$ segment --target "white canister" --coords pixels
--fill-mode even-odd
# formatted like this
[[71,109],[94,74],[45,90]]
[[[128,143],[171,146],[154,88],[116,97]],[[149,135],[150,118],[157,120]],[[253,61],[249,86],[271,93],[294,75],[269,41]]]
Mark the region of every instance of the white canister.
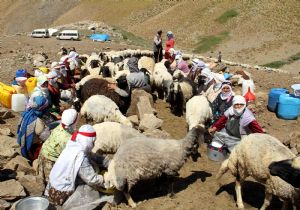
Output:
[[12,97],[12,104],[11,109],[15,112],[20,112],[24,111],[26,106],[26,102],[27,100],[25,95],[23,94],[13,94]]
[[250,90],[254,95],[255,86],[253,80],[244,80],[242,84],[242,95],[245,96],[245,95],[248,91],[249,87],[250,89]]

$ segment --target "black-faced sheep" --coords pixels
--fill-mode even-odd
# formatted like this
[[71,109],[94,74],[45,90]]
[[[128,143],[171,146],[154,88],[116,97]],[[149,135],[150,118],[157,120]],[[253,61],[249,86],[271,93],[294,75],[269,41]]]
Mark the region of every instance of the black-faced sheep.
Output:
[[292,159],[290,159],[274,162],[270,164],[269,168],[271,175],[280,177],[282,179],[289,183],[293,186],[297,188],[300,188],[300,158],[299,156]]
[[83,105],[80,110],[81,116],[85,117],[88,121],[90,119],[97,123],[100,123],[106,121],[118,122],[125,125],[132,127],[132,123],[121,113],[118,106],[109,98],[103,95],[93,95],[85,101]]
[[267,134],[250,134],[241,141],[232,151],[228,159],[223,162],[217,176],[218,179],[229,170],[232,175],[236,178],[236,185],[235,187],[237,199],[237,205],[239,209],[244,209],[244,207],[241,192],[241,183],[249,176],[250,176],[260,183],[265,184],[265,198],[264,203],[260,209],[265,210],[269,205],[273,195],[278,196],[284,203],[282,209],[286,209],[290,200],[294,206],[299,205],[298,198],[299,200],[299,191],[283,180],[270,174],[268,167],[273,161],[279,161],[296,157],[295,155],[277,139]]
[[183,140],[147,138],[149,137],[137,138],[133,138],[122,144],[114,156],[108,168],[108,171],[105,178],[106,182],[108,188],[113,186],[117,189],[124,192],[129,204],[134,208],[136,205],[131,198],[129,193],[130,193],[133,186],[140,180],[147,180],[159,177],[163,174],[170,176],[177,176],[179,171],[189,156],[192,156],[193,160],[196,161],[198,156],[199,139],[203,140],[204,129],[200,126],[192,129]]
[[196,86],[189,79],[185,78],[182,77],[182,78],[174,80],[173,82],[170,86],[170,91],[168,97],[168,101],[170,104],[172,113],[178,116],[182,116],[184,111],[186,110],[186,102],[195,95],[196,91]]

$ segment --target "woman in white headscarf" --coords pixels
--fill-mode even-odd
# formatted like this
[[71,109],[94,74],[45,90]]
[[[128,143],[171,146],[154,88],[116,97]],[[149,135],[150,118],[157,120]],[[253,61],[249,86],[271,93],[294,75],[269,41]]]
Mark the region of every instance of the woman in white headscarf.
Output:
[[246,99],[242,96],[238,95],[233,97],[233,104],[224,114],[220,119],[209,128],[209,132],[212,133],[218,131],[220,132],[215,133],[215,138],[223,141],[230,151],[241,141],[242,137],[251,133],[262,133],[264,132],[260,125],[259,125],[251,111],[246,107]]
[[[104,176],[96,174],[90,162],[90,157],[89,155],[94,145],[94,142],[96,138],[96,132],[91,125],[84,125],[79,128],[78,132],[75,132],[67,143],[65,148],[60,155],[54,165],[50,173],[48,186],[45,194],[49,194],[49,200],[57,205],[62,205],[74,192],[81,181],[95,189],[104,188]],[[103,159],[103,165],[107,167],[108,165],[108,160]]]
[[211,105],[212,109],[213,118],[213,122],[216,122],[224,113],[228,108],[232,106],[232,101],[234,96],[234,92],[232,90],[231,84],[229,83],[222,83],[221,90],[221,91],[217,97],[213,102]]
[[43,178],[46,183],[48,180],[49,175],[52,168],[57,159],[65,147],[68,140],[71,138],[72,134],[76,127],[77,122],[79,119],[78,114],[75,109],[68,109],[63,112],[61,119],[61,122],[56,128],[52,130],[50,135],[49,137],[44,143],[41,149],[40,154],[38,158],[38,166],[37,175],[39,175]]

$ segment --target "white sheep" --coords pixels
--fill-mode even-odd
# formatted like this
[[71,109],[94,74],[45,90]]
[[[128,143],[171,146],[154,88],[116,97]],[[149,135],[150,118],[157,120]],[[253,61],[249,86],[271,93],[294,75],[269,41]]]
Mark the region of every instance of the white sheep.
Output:
[[155,62],[153,58],[145,56],[142,56],[138,61],[138,67],[139,69],[144,68],[152,75],[154,70]]
[[160,98],[162,98],[166,99],[168,96],[170,89],[170,85],[172,84],[173,80],[172,76],[168,71],[166,67],[163,62],[161,62],[155,64],[153,74],[153,86],[152,84],[153,89],[157,91]]
[[[87,60],[84,68],[85,68],[89,71],[90,75],[99,75],[100,69],[103,63],[102,62],[99,56],[100,55],[94,54],[92,54]],[[98,63],[98,67],[92,67],[91,63],[96,62]]]
[[191,98],[186,104],[186,121],[188,125],[189,130],[190,130],[194,127],[199,124],[204,126],[204,125],[207,121],[208,120],[212,118],[212,111],[209,103],[207,98],[206,97],[202,95],[198,95]]
[[131,127],[126,126],[116,122],[104,122],[97,124],[93,125],[93,127],[96,131],[97,135],[94,145],[93,149],[92,151],[96,153],[98,151],[106,153],[115,153],[123,142],[125,142],[130,139],[136,137],[140,137],[145,136],[137,130]]
[[178,172],[189,156],[192,156],[193,160],[197,160],[196,155],[200,155],[198,153],[199,139],[203,140],[204,129],[200,126],[192,129],[183,140],[151,138],[148,137],[134,138],[129,140],[121,145],[115,154],[109,165],[107,174],[105,175],[106,187],[114,187],[118,190],[123,191],[130,206],[135,207],[136,205],[129,194],[133,186],[140,180],[147,180],[159,177],[163,174],[170,176],[174,176],[178,175]]
[[237,205],[239,209],[244,209],[241,192],[241,183],[249,176],[250,176],[260,183],[265,185],[265,198],[264,203],[260,209],[265,210],[269,205],[273,195],[278,196],[284,203],[282,209],[287,209],[289,201],[292,201],[293,205],[297,205],[297,200],[300,193],[295,188],[278,177],[271,176],[268,167],[273,161],[279,161],[295,157],[295,155],[277,139],[267,134],[254,133],[247,136],[233,149],[228,159],[223,162],[217,176],[218,179],[229,170],[232,175],[236,177],[236,185],[235,187],[237,199]]
[[82,116],[86,117],[86,119],[91,119],[97,123],[100,123],[106,121],[120,122],[122,124],[132,127],[130,120],[129,120],[120,112],[119,108],[116,104],[115,102],[105,96],[101,95],[93,95],[86,100],[81,108],[80,112]]

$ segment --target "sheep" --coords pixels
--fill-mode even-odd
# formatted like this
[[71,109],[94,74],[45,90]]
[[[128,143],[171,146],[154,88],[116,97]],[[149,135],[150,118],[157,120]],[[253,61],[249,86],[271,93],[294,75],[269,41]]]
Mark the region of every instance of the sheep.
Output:
[[273,176],[278,176],[282,179],[289,183],[293,186],[297,188],[300,188],[300,158],[299,156],[292,159],[289,159],[275,162],[271,163],[269,167],[270,173]]
[[233,149],[228,159],[223,162],[218,172],[217,179],[218,179],[229,170],[232,175],[236,177],[236,185],[235,187],[237,199],[237,205],[239,209],[244,209],[241,193],[241,183],[249,176],[253,177],[257,181],[265,185],[265,198],[264,203],[260,209],[265,210],[269,205],[273,195],[277,196],[284,201],[283,208],[281,209],[286,209],[288,205],[288,201],[291,200],[294,206],[297,202],[296,198],[299,198],[299,192],[289,184],[278,177],[271,176],[268,167],[272,161],[278,161],[295,157],[295,155],[277,139],[267,134],[254,133],[247,136]]
[[85,67],[87,68],[91,76],[92,75],[99,75],[100,69],[100,68],[102,65],[102,63],[100,57],[97,55],[93,54],[87,59]]
[[153,74],[153,80],[152,89],[157,91],[159,98],[166,99],[168,96],[170,89],[170,85],[172,84],[173,78],[172,80],[172,76],[168,71],[168,70],[163,62],[161,62],[155,64]]
[[153,74],[155,63],[153,58],[145,56],[143,56],[139,59],[138,63],[138,67],[139,69],[143,68],[147,69],[147,71],[151,74]]
[[[126,113],[127,109],[129,105],[129,99],[125,97],[120,96],[115,90],[109,88],[108,85],[110,84],[107,80],[103,79],[98,79],[94,78],[87,81],[84,84],[77,92],[77,96],[83,104],[90,96],[95,95],[104,95],[114,101],[122,112],[122,113]],[[117,80],[121,83],[125,83],[126,87],[127,85],[128,87],[126,79],[125,81],[121,80]],[[124,84],[119,84],[117,85],[121,86]]]
[[168,97],[168,101],[170,104],[171,108],[171,112],[175,114],[176,115],[181,116],[185,110],[186,104],[187,101],[194,96],[196,92],[196,88],[195,86],[189,79],[185,78],[184,77],[179,80],[175,80],[170,86],[170,89]]
[[147,137],[138,138],[133,138],[123,143],[115,154],[109,165],[105,180],[106,180],[106,187],[114,187],[118,190],[124,192],[130,206],[135,207],[136,205],[130,195],[131,189],[138,181],[151,179],[159,177],[163,174],[170,176],[177,176],[179,171],[189,156],[192,156],[193,160],[196,161],[199,155],[198,150],[199,145],[203,140],[204,129],[198,125],[190,131],[184,139],[180,140],[151,138]]
[[212,118],[212,110],[209,103],[208,99],[204,96],[203,95],[199,95],[191,98],[186,104],[186,121],[188,125],[188,129],[190,130],[194,127],[199,124],[204,126],[207,121]]
[[81,115],[85,117],[87,120],[91,119],[97,123],[100,123],[106,121],[118,122],[125,125],[132,127],[132,124],[129,119],[128,119],[123,115],[119,109],[119,107],[109,98],[103,95],[93,95],[85,101],[80,110]]
[[95,153],[99,152],[104,153],[115,153],[123,142],[125,142],[130,139],[136,137],[143,137],[144,135],[137,130],[133,128],[121,124],[116,122],[104,122],[102,123],[93,125],[93,127],[96,131],[97,135],[97,137],[95,141],[94,146],[92,151]]

